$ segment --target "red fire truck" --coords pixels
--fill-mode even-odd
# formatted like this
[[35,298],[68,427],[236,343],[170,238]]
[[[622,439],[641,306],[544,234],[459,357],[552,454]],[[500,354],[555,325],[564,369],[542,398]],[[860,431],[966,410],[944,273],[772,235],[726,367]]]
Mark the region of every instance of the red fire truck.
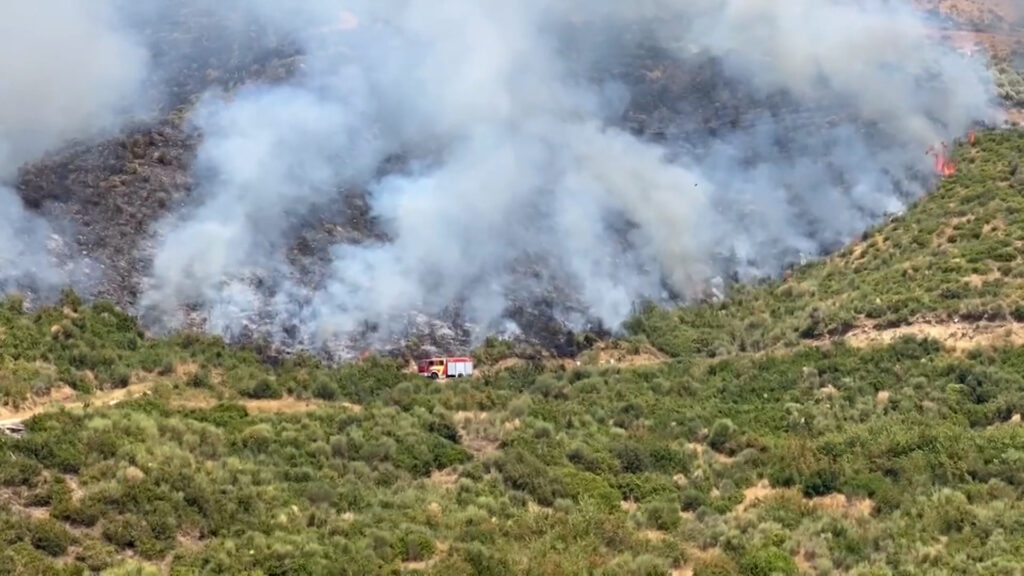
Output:
[[432,379],[447,378],[459,378],[472,376],[473,372],[473,359],[469,357],[438,357],[421,360],[417,363],[417,370],[418,374]]

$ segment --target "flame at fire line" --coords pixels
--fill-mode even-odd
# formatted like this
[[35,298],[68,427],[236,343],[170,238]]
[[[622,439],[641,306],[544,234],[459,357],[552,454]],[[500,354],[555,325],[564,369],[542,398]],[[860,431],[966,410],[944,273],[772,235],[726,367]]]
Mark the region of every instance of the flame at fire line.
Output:
[[[932,146],[926,153],[935,156],[935,171],[939,176],[947,177],[955,175],[957,168],[957,163],[949,158],[947,143],[942,141],[939,147]],[[967,136],[967,142],[972,145],[975,143],[975,133],[972,129]]]
[[944,177],[953,176],[956,171],[956,163],[948,158],[947,151],[947,146],[946,142],[941,142],[941,148],[931,147],[927,153],[934,155],[935,159],[935,169],[936,173]]

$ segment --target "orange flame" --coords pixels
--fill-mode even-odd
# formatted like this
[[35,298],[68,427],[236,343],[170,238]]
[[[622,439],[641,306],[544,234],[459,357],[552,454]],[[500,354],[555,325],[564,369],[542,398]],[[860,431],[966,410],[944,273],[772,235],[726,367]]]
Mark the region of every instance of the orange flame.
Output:
[[955,175],[957,166],[955,162],[947,158],[947,146],[946,142],[941,142],[941,150],[931,147],[926,154],[931,154],[935,156],[935,169],[936,173],[944,177]]
[[975,133],[973,130],[968,133],[968,140],[971,145],[975,142]]

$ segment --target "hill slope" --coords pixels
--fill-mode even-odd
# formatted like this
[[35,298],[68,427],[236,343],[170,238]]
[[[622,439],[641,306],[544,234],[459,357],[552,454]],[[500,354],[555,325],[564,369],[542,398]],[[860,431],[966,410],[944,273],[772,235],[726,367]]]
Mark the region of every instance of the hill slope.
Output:
[[713,356],[731,352],[760,351],[800,342],[891,329],[924,333],[925,325],[988,322],[1007,326],[1024,320],[1024,263],[1021,256],[1024,245],[1024,173],[1019,173],[1024,141],[1018,131],[985,134],[958,150],[958,173],[942,183],[938,190],[904,216],[865,234],[864,238],[828,260],[795,270],[780,284],[739,289],[722,305],[678,310],[650,309],[633,323],[632,329],[645,335],[655,346],[674,355],[695,354]]
[[[4,574],[162,573],[335,574],[748,574],[1007,574],[1024,569],[1021,466],[1024,348],[996,338],[962,342],[966,355],[912,335],[923,323],[977,327],[988,321],[1012,330],[1020,315],[1023,186],[1015,164],[1024,150],[1024,132],[985,133],[960,153],[960,172],[904,217],[878,229],[838,256],[797,270],[783,283],[743,289],[725,304],[675,311],[648,310],[633,324],[640,336],[676,358],[642,367],[551,368],[526,363],[476,380],[436,383],[403,374],[400,366],[379,359],[330,369],[304,358],[278,359],[190,334],[160,341],[142,338],[133,319],[104,304],[86,308],[68,293],[61,307],[26,315],[15,300],[0,311],[0,388],[6,403],[27,407],[99,388],[148,392],[145,397],[118,394],[116,407],[92,402],[30,418],[22,438],[0,437],[0,568]],[[895,329],[909,334],[877,345],[853,335]]]

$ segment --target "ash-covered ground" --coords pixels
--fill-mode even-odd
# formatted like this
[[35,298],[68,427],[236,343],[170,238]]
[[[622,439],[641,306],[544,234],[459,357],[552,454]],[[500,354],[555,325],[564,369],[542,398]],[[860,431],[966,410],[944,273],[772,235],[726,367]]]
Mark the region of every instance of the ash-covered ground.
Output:
[[[190,260],[167,269],[165,256],[175,248],[173,233],[216,199],[226,162],[253,161],[251,188],[261,188],[263,164],[276,158],[245,154],[246,125],[226,124],[237,94],[273,97],[294,108],[296,133],[303,130],[302,89],[319,98],[344,93],[321,68],[355,69],[368,92],[406,106],[392,75],[415,77],[416,57],[369,54],[425,30],[382,8],[364,8],[367,17],[355,27],[315,32],[269,25],[265,19],[227,18],[222,10],[203,11],[187,2],[135,14],[132,21],[152,59],[143,91],[150,106],[112,133],[67,142],[20,166],[14,187],[30,213],[43,215],[50,226],[49,254],[58,258],[76,290],[137,312],[153,331],[187,327],[209,330],[236,340],[268,339],[285,349],[301,348],[344,359],[370,348],[392,354],[460,353],[490,334],[522,339],[564,356],[576,353],[579,332],[608,333],[624,308],[645,299],[676,304],[722,296],[729,283],[779,274],[785,266],[835,250],[861,229],[918,197],[934,179],[923,149],[907,149],[934,135],[953,135],[988,111],[977,90],[954,86],[932,59],[953,57],[931,45],[937,56],[907,65],[912,81],[897,81],[888,99],[870,96],[868,84],[902,71],[833,70],[812,43],[775,46],[787,30],[752,31],[777,53],[745,55],[729,38],[681,36],[683,41],[666,42],[654,18],[621,17],[602,3],[594,20],[557,19],[532,4],[511,15],[557,30],[557,41],[529,55],[558,60],[559,84],[550,99],[595,97],[602,113],[575,120],[594,106],[573,103],[552,123],[517,83],[542,91],[552,79],[521,66],[532,62],[499,45],[494,62],[457,61],[421,86],[464,83],[423,97],[473,110],[502,154],[501,138],[522,138],[518,124],[547,131],[554,124],[608,138],[609,156],[659,154],[651,166],[657,177],[635,172],[648,160],[631,161],[618,172],[571,164],[518,202],[513,194],[494,204],[526,208],[497,226],[513,229],[553,217],[599,219],[600,245],[564,236],[564,229],[592,233],[593,221],[547,233],[538,244],[484,252],[482,256],[432,260],[422,268],[403,260],[387,271],[342,257],[338,246],[365,247],[367,253],[410,234],[381,219],[382,186],[397,179],[408,186],[446,168],[465,133],[411,114],[395,127],[385,118],[339,122],[353,142],[324,158],[295,162],[294,185],[316,190],[287,201],[264,202],[264,209],[223,215],[227,226],[233,217],[251,219],[236,250],[250,255],[232,262],[204,262],[203,290],[187,290],[195,269]],[[402,207],[427,223],[418,233],[443,237],[476,226],[483,207],[465,208],[471,197],[439,194],[428,202]],[[314,181],[305,172],[348,161],[361,140],[389,143],[372,158],[372,171],[361,176]],[[362,274],[367,282],[409,283],[422,297],[389,294],[388,305],[361,315],[360,302],[376,303],[373,286],[362,287],[353,303],[337,303],[338,282],[358,284]],[[521,116],[498,119],[471,95],[478,86],[484,98],[508,98]],[[149,305],[169,279],[187,286],[158,302],[172,304],[183,320],[170,323],[166,307]],[[672,189],[690,174],[703,197],[691,207]],[[916,83],[938,102],[900,102],[899,86]],[[596,310],[606,303],[599,286],[624,286],[611,314]],[[651,4],[678,19],[698,18],[668,0]],[[860,28],[889,33],[881,6]],[[286,114],[281,128],[253,119],[252,139],[289,127]],[[17,288],[47,294],[62,284],[22,282]],[[692,231],[664,219],[662,213],[697,218]],[[438,251],[487,238],[462,232]],[[913,110],[922,120],[896,126],[901,105]],[[495,295],[499,312],[479,313],[479,300]],[[859,54],[874,67],[896,66],[886,56]],[[518,236],[493,228],[495,243],[515,244]],[[276,181],[267,194],[287,199],[289,184]],[[459,2],[478,26],[494,22]],[[226,93],[226,105],[203,105],[211,93]],[[212,152],[204,128],[238,133],[218,134]],[[472,83],[479,81],[511,84],[495,92]],[[593,153],[573,139],[571,157]],[[535,148],[511,145],[512,154],[532,155]],[[395,39],[376,29],[390,25],[400,29]],[[349,327],[341,333],[330,329],[335,316]],[[560,147],[559,137],[544,136],[544,146]],[[430,34],[449,30],[447,21],[426,30]],[[508,66],[499,76],[475,71]],[[612,206],[592,216],[592,202]],[[452,295],[439,303],[429,297],[432,292]],[[732,25],[728,11],[714,23]],[[596,178],[604,192],[590,196]],[[750,66],[779,67],[765,74]],[[251,256],[281,252],[280,259]],[[498,263],[478,263],[497,253]],[[377,67],[396,67],[376,77]],[[245,202],[244,186],[234,202]],[[548,170],[542,162],[525,167]]]
[[[107,299],[134,311],[150,263],[152,227],[162,218],[188,205],[194,185],[192,166],[201,135],[187,125],[190,106],[201,93],[216,88],[231,90],[252,82],[286,81],[302,63],[302,55],[289,47],[269,47],[257,42],[211,50],[203,38],[216,35],[208,31],[168,36],[157,46],[190,65],[180,67],[169,77],[169,104],[162,106],[158,118],[134,124],[112,139],[73,143],[21,168],[17,189],[27,208],[66,225],[53,239],[63,261],[88,261],[88,282],[76,287],[92,298]],[[669,56],[653,46],[636,45],[627,59],[608,63],[605,77],[619,79],[630,88],[629,102],[617,124],[640,137],[691,147],[719,134],[747,127],[762,114],[789,115],[810,125],[828,120],[826,113],[798,109],[785,102],[746,102],[709,59],[686,62]],[[519,339],[560,355],[578,354],[576,334],[580,327],[604,336],[609,330],[593,317],[541,262],[522,261],[515,273],[527,281],[509,296],[507,330],[495,335]],[[330,208],[298,216],[290,223],[288,259],[298,282],[313,287],[320,283],[330,260],[330,250],[338,244],[388,240],[375,222],[363,188],[336,189]],[[471,347],[471,337],[455,305],[441,317],[410,313],[406,332],[397,334],[381,351],[385,353],[457,353]],[[315,350],[327,356],[362,350],[370,326],[346,343],[328,343]],[[232,337],[243,342],[266,336],[258,316]],[[402,170],[410,159],[396,155],[380,163],[378,178]],[[252,284],[267,300],[273,300],[275,279],[253,275]],[[188,311],[188,327],[202,329],[209,327],[201,310]],[[303,345],[294,326],[284,328],[284,348]],[[536,280],[543,278],[548,290],[538,294]],[[230,61],[215,58],[226,51],[233,55]],[[708,297],[716,297],[716,283],[709,287]],[[445,225],[459,226],[457,217],[448,221]]]

